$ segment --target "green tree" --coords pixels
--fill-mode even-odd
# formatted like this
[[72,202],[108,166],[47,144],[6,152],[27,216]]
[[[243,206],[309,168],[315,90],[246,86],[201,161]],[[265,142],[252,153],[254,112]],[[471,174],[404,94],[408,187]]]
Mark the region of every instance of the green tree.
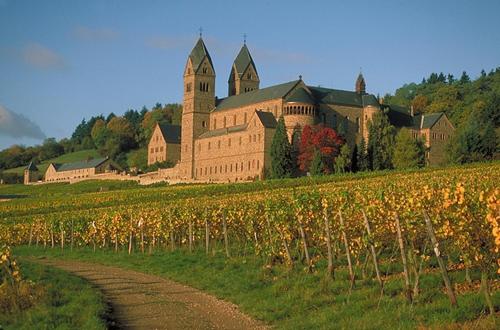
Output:
[[103,147],[105,143],[108,136],[109,136],[109,132],[107,128],[106,129],[106,124],[104,120],[102,119],[98,119],[95,123],[92,129],[91,134],[92,139],[94,143],[97,148]]
[[128,156],[127,162],[130,168],[135,168],[138,170],[146,170],[148,166],[147,163],[147,149],[145,148],[139,148],[141,149],[134,150],[129,153]]
[[365,171],[369,169],[369,162],[366,148],[366,144],[364,138],[362,138],[357,148],[357,170],[361,171]]
[[324,165],[321,154],[317,149],[314,153],[314,155],[310,165],[309,172],[311,176],[320,176],[324,174]]
[[274,136],[272,141],[270,153],[271,157],[271,177],[277,179],[282,178],[286,178],[291,176],[293,172],[293,165],[291,151],[291,146],[287,134],[283,116],[282,115],[279,119]]
[[460,84],[465,84],[470,82],[470,78],[466,72],[467,71],[463,71],[462,76],[461,74],[460,81],[459,79]]
[[394,152],[393,159],[393,164],[395,168],[399,169],[412,168],[423,167],[425,163],[425,150],[422,141],[417,140],[412,138],[410,130],[403,127],[397,134],[395,140]]
[[351,160],[351,151],[347,143],[344,143],[340,149],[340,154],[335,158],[335,162],[334,166],[336,174],[337,173],[345,173],[345,172],[350,170]]
[[393,152],[395,128],[390,124],[386,115],[382,112],[378,112],[373,117],[369,124],[369,130],[368,149],[369,161],[371,169],[376,170],[390,169],[392,166],[392,156]]

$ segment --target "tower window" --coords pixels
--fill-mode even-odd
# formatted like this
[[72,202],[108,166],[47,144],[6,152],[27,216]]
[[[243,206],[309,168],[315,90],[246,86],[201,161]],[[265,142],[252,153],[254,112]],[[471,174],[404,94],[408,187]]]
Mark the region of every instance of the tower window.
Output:
[[203,70],[203,74],[206,74],[207,72],[207,67],[203,67],[203,68],[202,72]]
[[186,92],[191,92],[192,88],[192,83],[187,83],[186,86]]
[[206,121],[202,121],[202,127],[205,128],[206,128],[207,124],[206,125]]

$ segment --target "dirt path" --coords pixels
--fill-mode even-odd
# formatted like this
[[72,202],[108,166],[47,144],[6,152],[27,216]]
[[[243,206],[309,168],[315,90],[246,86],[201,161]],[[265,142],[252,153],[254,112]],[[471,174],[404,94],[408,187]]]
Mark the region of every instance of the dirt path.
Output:
[[197,290],[160,277],[115,267],[76,261],[50,260],[36,260],[36,261],[68,271],[89,281],[102,291],[112,309],[112,318],[117,321],[117,327],[124,329],[267,329],[264,325],[252,319],[238,310],[236,305],[221,300]]

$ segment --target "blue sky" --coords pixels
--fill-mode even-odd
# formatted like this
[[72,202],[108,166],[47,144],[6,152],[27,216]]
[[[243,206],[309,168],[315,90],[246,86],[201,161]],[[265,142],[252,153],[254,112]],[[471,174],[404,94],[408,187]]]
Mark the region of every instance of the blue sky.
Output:
[[500,24],[498,19],[500,1],[432,1],[428,0],[416,1],[204,1],[106,1],[94,0],[54,1],[0,0],[0,149],[15,143],[33,144],[41,142],[44,136],[60,138],[69,136],[82,118],[112,112],[119,115],[130,108],[150,107],[157,102],[166,103],[181,102],[182,74],[186,59],[198,36],[198,28],[203,27],[203,36],[213,60],[217,76],[216,94],[220,97],[227,96],[227,80],[231,65],[242,44],[244,32],[248,35],[247,43],[258,69],[262,87],[295,79],[301,74],[307,84],[353,90],[355,80],[361,68],[366,80],[368,92],[383,95],[408,82],[419,81],[432,72],[442,72],[458,75],[464,70],[475,78],[483,68],[488,71],[500,65]]

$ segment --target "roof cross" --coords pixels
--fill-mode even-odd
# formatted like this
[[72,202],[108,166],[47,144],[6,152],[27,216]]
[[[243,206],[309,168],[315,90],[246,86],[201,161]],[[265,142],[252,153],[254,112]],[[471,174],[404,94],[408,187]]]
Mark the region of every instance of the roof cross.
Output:
[[243,39],[245,46],[246,44],[247,35],[245,32],[243,35]]
[[202,36],[203,29],[201,26],[199,29],[199,35],[201,39]]

